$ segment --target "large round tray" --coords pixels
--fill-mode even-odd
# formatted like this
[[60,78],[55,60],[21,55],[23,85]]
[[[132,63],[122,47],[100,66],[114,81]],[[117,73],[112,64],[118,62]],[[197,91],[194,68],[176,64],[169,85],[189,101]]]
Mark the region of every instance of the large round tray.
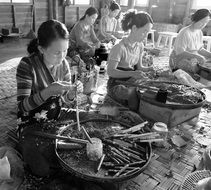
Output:
[[[199,103],[190,104],[180,103],[182,104],[177,104],[169,102],[164,103],[156,101],[156,99],[154,99],[142,96],[140,92],[139,95],[140,99],[151,104],[161,107],[165,107],[173,109],[192,109],[202,107],[203,103],[204,103],[206,98],[205,94],[201,91],[199,89],[178,83],[174,82],[162,81],[154,81],[150,82],[150,81],[145,83],[151,86],[158,87],[166,85],[177,85],[182,87],[180,88],[185,88],[183,87],[189,88],[199,93],[201,97],[201,101],[197,102]],[[168,102],[168,99],[167,100]]]
[[[102,182],[102,183],[106,182],[111,183],[118,182],[122,182],[128,180],[137,176],[141,173],[142,173],[145,168],[146,168],[150,161],[151,160],[152,152],[151,144],[149,143],[140,143],[142,147],[145,147],[146,153],[146,162],[136,166],[139,169],[133,173],[128,175],[121,175],[117,177],[111,176],[107,176],[101,175],[101,172],[95,173],[94,172],[94,168],[92,172],[90,170],[90,173],[83,172],[73,166],[66,163],[64,159],[60,156],[59,150],[56,149],[56,154],[61,165],[63,169],[72,175],[87,180],[97,182]],[[132,127],[128,125],[119,121],[116,121],[108,119],[88,119],[90,120],[82,121],[81,120],[81,125],[84,125],[89,122],[106,122],[119,124],[124,128],[128,128]],[[59,133],[64,136],[67,129],[65,129]],[[90,134],[91,138],[93,137]],[[89,162],[93,162],[91,161],[86,161]],[[99,170],[103,170],[105,169],[101,169]],[[102,172],[107,172],[105,171],[104,171]]]

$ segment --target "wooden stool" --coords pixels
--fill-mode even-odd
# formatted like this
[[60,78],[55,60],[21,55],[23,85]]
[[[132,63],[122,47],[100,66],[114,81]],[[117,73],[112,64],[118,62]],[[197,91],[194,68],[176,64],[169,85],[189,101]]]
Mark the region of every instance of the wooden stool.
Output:
[[206,41],[207,43],[206,50],[210,51],[211,49],[211,36],[203,36],[203,41]]
[[159,35],[157,43],[157,47],[159,48],[162,37],[165,37],[166,38],[165,43],[165,45],[166,47],[169,39],[168,49],[169,51],[168,50],[168,55],[170,55],[173,42],[173,39],[177,37],[178,33],[172,32],[159,32],[158,31]]

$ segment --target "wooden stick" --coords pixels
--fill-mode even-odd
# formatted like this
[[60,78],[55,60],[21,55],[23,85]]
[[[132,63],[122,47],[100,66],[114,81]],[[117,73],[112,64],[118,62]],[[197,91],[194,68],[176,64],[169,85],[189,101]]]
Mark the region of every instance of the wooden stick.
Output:
[[77,143],[86,144],[89,142],[86,140],[74,138],[67,136],[68,137],[64,136],[56,135],[51,134],[38,131],[30,131],[32,132],[28,132],[24,135],[31,135],[38,136],[51,139],[55,139],[64,140]]
[[83,126],[81,126],[82,130],[84,133],[86,137],[91,144],[93,143],[89,135]]
[[[80,131],[80,124],[79,115],[78,102],[78,98],[77,85],[76,87],[75,93],[76,103],[76,112],[77,126],[78,131]],[[77,79],[77,73],[75,73],[75,84],[78,80]]]
[[101,158],[98,166],[96,171],[97,173],[100,169],[104,160],[105,156],[105,154],[103,154]]

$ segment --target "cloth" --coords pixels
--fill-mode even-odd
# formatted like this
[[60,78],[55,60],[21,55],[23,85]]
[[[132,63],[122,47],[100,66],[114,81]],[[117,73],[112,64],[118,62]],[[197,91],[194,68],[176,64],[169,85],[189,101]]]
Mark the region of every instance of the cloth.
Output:
[[99,41],[96,36],[94,31],[93,26],[87,25],[85,24],[83,20],[78,22],[77,22],[73,28],[70,33],[70,39],[74,41],[76,43],[76,47],[80,48],[81,49],[91,49],[89,48],[95,44],[95,43],[99,42]]
[[199,68],[197,59],[195,58],[190,59],[179,54],[180,55],[176,55],[176,52],[173,50],[170,56],[169,61],[169,66],[172,71],[174,71],[178,69],[181,69],[188,73],[192,75],[199,72]]
[[133,47],[131,44],[128,39],[129,38],[123,38],[122,40],[111,49],[108,59],[108,65],[110,61],[114,61],[119,62],[118,68],[130,69],[134,69],[134,67],[140,60],[142,56],[142,53],[144,49],[144,47],[143,43],[139,43],[137,42]]
[[[42,104],[45,102],[39,93],[49,85],[55,81],[64,81],[71,82],[71,75],[69,66],[67,61],[65,60],[59,65],[58,66],[54,66],[51,71],[47,68],[45,64],[41,55],[39,54],[33,54],[28,57],[24,57],[20,62],[17,68],[16,78],[17,80],[17,91],[18,111],[18,115],[28,115],[30,111],[36,108]],[[67,96],[63,98],[67,101]]]
[[196,53],[199,49],[203,47],[203,34],[201,30],[197,30],[193,31],[190,29],[190,26],[184,27],[186,28],[181,29],[175,41],[174,45],[174,49],[176,53],[176,55],[178,55],[185,51],[191,52],[192,53]]

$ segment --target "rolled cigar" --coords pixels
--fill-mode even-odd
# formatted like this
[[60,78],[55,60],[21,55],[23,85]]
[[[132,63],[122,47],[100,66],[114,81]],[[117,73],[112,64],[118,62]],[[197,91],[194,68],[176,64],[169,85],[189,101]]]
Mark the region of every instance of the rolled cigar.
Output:
[[142,123],[137,125],[125,130],[120,131],[120,132],[125,134],[126,133],[132,133],[138,131],[145,126],[148,122],[149,121],[146,121]]
[[115,158],[110,155],[108,155],[108,158],[114,162],[116,164],[120,164],[121,162]]
[[117,177],[125,171],[129,165],[130,164],[126,164],[123,168],[116,173],[113,177]]
[[163,139],[147,139],[145,140],[139,140],[139,142],[150,142],[148,143],[155,142],[160,142],[165,140]]
[[83,126],[81,126],[81,128],[85,135],[88,141],[92,144],[92,141],[89,135]]
[[128,157],[133,159],[137,161],[141,160],[140,156],[138,156],[134,154],[122,149],[119,147],[117,149]]
[[66,150],[71,150],[80,149],[84,147],[82,144],[74,143],[68,143],[60,141],[58,141],[57,144],[57,148],[61,150],[61,149]]
[[133,166],[141,164],[146,162],[146,160],[141,160],[143,161],[134,162],[129,164],[130,167]]
[[86,140],[73,138],[68,135],[67,136],[69,141],[72,142],[79,143],[86,144],[89,142]]
[[112,151],[111,152],[113,156],[118,158],[124,162],[125,163],[129,163],[131,162],[126,159],[122,157],[116,153]]
[[104,160],[105,156],[105,154],[103,154],[98,165],[96,172],[98,172],[100,169]]
[[[119,170],[123,168],[125,166],[115,166],[114,168]],[[126,170],[132,170],[138,167],[127,167]]]
[[132,170],[130,170],[121,175],[121,176],[125,176],[130,175],[140,170],[140,168],[135,168]]
[[161,136],[156,132],[151,132],[149,133],[137,134],[131,135],[127,138],[131,138],[129,139],[133,138],[146,137],[152,137]]
[[137,152],[135,151],[120,145],[117,143],[113,141],[106,139],[103,140],[105,144],[106,144],[106,143],[115,147],[119,147],[122,148],[122,149],[132,153],[140,156],[139,152]]
[[130,159],[127,155],[123,154],[117,149],[114,147],[110,147],[112,151],[116,152],[119,156],[121,156],[129,161],[130,161]]

